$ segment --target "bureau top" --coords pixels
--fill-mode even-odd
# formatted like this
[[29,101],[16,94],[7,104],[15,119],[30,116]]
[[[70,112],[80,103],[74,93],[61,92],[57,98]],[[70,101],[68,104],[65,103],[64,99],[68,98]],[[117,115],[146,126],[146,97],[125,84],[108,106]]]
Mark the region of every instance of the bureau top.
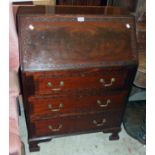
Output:
[[[127,65],[136,64],[137,62],[136,42],[134,18],[132,16],[124,15],[119,15],[121,11],[116,7],[116,10],[112,8],[96,7],[82,7],[78,14],[79,7],[50,7],[32,6],[30,7],[22,7],[19,9],[18,16],[19,45],[20,49],[20,61],[22,70],[27,71],[50,70],[58,70],[67,69],[96,67],[115,66]],[[107,12],[105,15],[105,10]]]

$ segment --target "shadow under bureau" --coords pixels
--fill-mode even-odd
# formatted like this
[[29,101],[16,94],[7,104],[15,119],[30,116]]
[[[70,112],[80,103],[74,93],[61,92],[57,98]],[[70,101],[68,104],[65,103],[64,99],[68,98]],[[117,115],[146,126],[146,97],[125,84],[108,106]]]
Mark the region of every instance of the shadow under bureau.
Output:
[[20,7],[18,13],[18,24],[21,74],[24,108],[28,132],[28,140],[30,151],[39,151],[38,143],[50,140],[55,137],[85,133],[98,132],[111,133],[110,140],[114,140],[119,139],[118,133],[121,129],[121,123],[126,103],[137,68],[137,58],[134,17],[127,15],[121,16],[117,8],[91,7],[83,8],[73,7],[26,6],[28,7]]

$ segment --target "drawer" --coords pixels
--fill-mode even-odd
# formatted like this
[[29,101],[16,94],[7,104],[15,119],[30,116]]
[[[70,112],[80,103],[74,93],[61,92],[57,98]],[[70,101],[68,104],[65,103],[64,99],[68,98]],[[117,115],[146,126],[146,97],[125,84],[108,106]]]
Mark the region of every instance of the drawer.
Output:
[[81,73],[81,74],[77,76],[73,75],[72,76],[56,77],[52,77],[52,73],[51,72],[51,78],[49,73],[47,76],[45,74],[36,78],[35,79],[35,94],[38,95],[50,94],[57,93],[65,91],[71,91],[81,90],[98,89],[116,89],[121,88],[125,85],[128,71],[126,70],[119,71],[111,70],[104,70],[101,72],[91,74],[93,75],[89,74],[89,75]]
[[112,128],[120,126],[121,120],[122,111],[110,111],[108,112],[95,114],[87,115],[80,115],[76,117],[60,117],[51,119],[41,120],[40,120],[33,122],[34,124],[34,130],[35,128],[33,135],[36,136],[42,136],[66,134],[75,133],[85,132],[98,131],[96,130],[101,131],[104,129]]
[[30,98],[30,107],[31,119],[33,120],[50,115],[53,117],[58,116],[73,115],[81,113],[98,111],[102,111],[110,109],[116,109],[123,108],[125,104],[125,101],[127,96],[127,92],[125,90],[124,92],[120,92],[108,93],[101,95],[91,95],[79,96],[55,97],[55,98],[51,96],[51,97]]

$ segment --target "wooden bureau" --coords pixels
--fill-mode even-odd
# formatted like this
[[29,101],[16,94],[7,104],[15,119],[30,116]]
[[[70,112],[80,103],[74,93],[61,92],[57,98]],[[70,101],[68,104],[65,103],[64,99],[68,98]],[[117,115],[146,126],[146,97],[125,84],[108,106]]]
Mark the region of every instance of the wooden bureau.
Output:
[[[134,17],[128,15],[120,15],[121,11],[117,8],[91,7],[70,7],[29,6],[25,7],[20,7],[18,13],[18,26],[19,38],[21,73],[23,97],[26,120],[28,132],[28,140],[30,151],[39,151],[38,143],[50,140],[55,137],[78,134],[85,133],[97,132],[112,133],[109,140],[114,140],[119,139],[118,133],[121,129],[121,124],[126,102],[132,85],[137,68],[137,59],[135,29]],[[122,10],[123,14],[126,14],[126,12]]]

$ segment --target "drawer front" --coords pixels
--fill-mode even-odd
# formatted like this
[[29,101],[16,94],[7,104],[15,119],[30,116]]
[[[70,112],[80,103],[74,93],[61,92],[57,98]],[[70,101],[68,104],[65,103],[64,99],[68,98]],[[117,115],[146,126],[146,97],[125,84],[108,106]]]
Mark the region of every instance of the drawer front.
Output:
[[35,135],[33,136],[41,136],[56,135],[65,134],[76,133],[93,131],[97,131],[97,130],[101,131],[104,129],[109,128],[116,127],[120,126],[121,121],[121,117],[122,113],[119,111],[110,111],[110,112],[94,114],[90,115],[80,115],[77,117],[60,117],[52,119],[35,121],[34,124],[35,130],[33,134]]
[[52,97],[36,98],[32,98],[30,102],[31,110],[31,119],[34,120],[44,116],[44,117],[49,115],[54,116],[52,117],[63,115],[61,116],[69,115],[73,115],[86,112],[102,111],[110,109],[115,109],[122,108],[124,107],[127,94],[127,92],[125,91],[123,92],[118,92],[101,95],[84,96],[58,97],[54,98]]
[[42,95],[47,94],[51,94],[66,91],[82,90],[97,89],[114,89],[121,88],[125,85],[127,76],[127,71],[120,72],[114,71],[110,72],[106,72],[101,74],[97,74],[89,75],[81,74],[80,76],[64,77],[58,77],[40,76],[40,77],[35,79],[35,94]]

